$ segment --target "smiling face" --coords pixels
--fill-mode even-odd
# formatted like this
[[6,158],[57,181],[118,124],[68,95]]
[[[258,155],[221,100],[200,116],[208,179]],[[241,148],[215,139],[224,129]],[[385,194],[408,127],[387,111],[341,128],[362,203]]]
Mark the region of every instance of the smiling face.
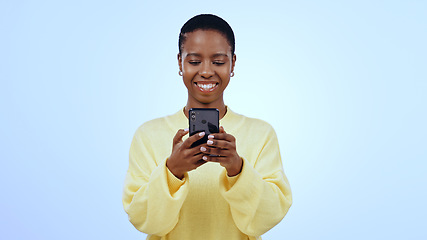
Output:
[[187,107],[212,108],[216,108],[221,109],[225,108],[223,97],[223,93],[230,80],[230,75],[234,68],[236,57],[232,55],[230,46],[226,38],[220,32],[213,30],[198,30],[184,34],[186,38],[182,48],[181,54],[178,54],[179,69],[182,71],[184,84],[188,90],[188,98]]

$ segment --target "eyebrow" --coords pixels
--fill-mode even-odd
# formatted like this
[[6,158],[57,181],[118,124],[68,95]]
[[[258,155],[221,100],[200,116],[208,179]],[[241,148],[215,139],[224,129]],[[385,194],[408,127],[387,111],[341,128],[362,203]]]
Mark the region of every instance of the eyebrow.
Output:
[[218,54],[214,54],[213,57],[218,57],[223,56],[228,58],[228,55],[223,53],[216,53]]
[[[215,54],[211,57],[221,57],[221,56],[229,58],[228,57],[228,55],[223,53],[218,53],[216,54]],[[195,53],[190,53],[185,57],[193,56],[197,57],[201,57],[201,54]]]

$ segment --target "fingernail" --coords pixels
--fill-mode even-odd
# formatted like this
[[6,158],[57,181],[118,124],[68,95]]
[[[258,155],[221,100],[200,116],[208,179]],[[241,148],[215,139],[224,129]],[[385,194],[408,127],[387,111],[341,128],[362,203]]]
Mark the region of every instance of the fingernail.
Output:
[[205,134],[205,132],[201,132],[200,131],[199,136],[204,136]]
[[206,161],[208,159],[206,158],[208,157],[204,156],[201,158]]
[[212,140],[208,140],[207,143],[207,144],[212,145],[213,143],[213,141]]
[[208,139],[213,139],[214,137],[214,135],[210,135],[209,134]]
[[206,148],[205,147],[201,147],[200,150],[202,151],[206,151]]
[[189,131],[189,128],[185,128],[184,131],[187,132]]

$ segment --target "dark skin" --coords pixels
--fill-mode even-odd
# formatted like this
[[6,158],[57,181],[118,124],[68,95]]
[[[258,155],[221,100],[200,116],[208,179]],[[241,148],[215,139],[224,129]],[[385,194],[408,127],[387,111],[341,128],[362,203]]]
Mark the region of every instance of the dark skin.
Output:
[[[220,119],[226,114],[226,107],[223,97],[223,93],[230,80],[230,75],[233,71],[235,66],[236,56],[231,54],[231,48],[226,38],[219,32],[212,30],[197,30],[186,34],[186,39],[178,56],[178,62],[180,70],[182,73],[184,83],[188,91],[188,100],[185,109],[185,114],[188,119],[188,110],[191,108],[217,108],[220,113]],[[217,162],[226,169],[228,177],[235,176],[240,173],[243,165],[243,161],[238,154],[236,150],[236,140],[234,136],[225,132],[224,128],[221,125],[219,133],[209,135],[207,143],[191,148],[192,143],[204,137],[204,133],[194,135],[189,137],[184,141],[181,139],[188,133],[188,129],[179,129],[173,139],[173,147],[172,152],[166,163],[169,170],[179,179],[183,179],[185,173],[195,169],[207,162]],[[219,156],[209,156],[211,153]]]

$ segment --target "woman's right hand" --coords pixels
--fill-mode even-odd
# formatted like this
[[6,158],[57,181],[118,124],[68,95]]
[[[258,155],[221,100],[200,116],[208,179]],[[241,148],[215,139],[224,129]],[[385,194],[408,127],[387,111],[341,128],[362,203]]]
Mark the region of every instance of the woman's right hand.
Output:
[[205,134],[205,132],[201,132],[189,137],[184,141],[181,139],[188,133],[188,129],[180,129],[176,134],[173,139],[173,145],[172,152],[170,156],[167,160],[166,165],[173,175],[174,174],[178,179],[183,179],[185,173],[189,171],[193,170],[202,165],[207,162],[202,159],[202,153],[199,146],[191,148],[191,145],[198,140],[202,138]]

